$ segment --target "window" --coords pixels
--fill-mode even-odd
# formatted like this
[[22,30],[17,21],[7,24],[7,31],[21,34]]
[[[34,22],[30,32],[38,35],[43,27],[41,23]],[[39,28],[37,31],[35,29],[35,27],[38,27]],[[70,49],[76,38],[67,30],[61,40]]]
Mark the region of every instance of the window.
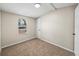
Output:
[[21,19],[18,20],[18,25],[19,33],[23,33],[26,32],[26,20],[21,18]]

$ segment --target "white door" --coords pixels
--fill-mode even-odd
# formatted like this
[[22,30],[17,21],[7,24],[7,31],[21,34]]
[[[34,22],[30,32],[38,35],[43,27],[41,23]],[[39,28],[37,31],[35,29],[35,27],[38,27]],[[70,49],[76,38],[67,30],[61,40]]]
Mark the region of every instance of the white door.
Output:
[[79,55],[79,3],[75,10],[75,34],[76,32],[75,39],[75,43],[74,41],[75,45],[74,50],[76,55]]
[[0,55],[1,53],[1,11],[0,13]]

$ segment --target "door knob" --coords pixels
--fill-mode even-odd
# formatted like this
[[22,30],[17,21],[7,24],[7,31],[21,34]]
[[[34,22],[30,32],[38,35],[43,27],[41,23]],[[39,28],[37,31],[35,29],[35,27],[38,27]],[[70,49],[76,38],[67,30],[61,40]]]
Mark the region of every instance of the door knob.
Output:
[[72,34],[75,35],[75,33]]

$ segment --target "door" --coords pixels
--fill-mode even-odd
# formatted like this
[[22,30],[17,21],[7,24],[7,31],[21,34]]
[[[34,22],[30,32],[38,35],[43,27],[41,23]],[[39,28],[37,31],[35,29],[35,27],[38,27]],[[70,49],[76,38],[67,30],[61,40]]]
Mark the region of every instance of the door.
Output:
[[0,56],[1,54],[1,10],[0,12]]
[[74,50],[76,55],[79,55],[79,3],[75,10],[75,34],[76,32],[75,39],[75,43],[74,41],[75,45]]

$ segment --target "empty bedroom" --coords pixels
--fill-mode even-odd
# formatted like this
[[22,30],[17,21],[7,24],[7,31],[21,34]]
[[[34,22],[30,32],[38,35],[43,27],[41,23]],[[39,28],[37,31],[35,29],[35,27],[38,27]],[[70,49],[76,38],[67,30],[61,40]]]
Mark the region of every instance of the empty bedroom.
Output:
[[78,36],[77,34],[79,30],[78,31],[79,27],[79,26],[77,26],[79,22],[77,19],[79,19],[78,15],[79,13],[79,5],[76,3],[0,3],[0,55],[3,56],[72,56],[79,55],[79,50],[78,52],[79,46],[78,47],[79,41],[79,39],[76,37]]

